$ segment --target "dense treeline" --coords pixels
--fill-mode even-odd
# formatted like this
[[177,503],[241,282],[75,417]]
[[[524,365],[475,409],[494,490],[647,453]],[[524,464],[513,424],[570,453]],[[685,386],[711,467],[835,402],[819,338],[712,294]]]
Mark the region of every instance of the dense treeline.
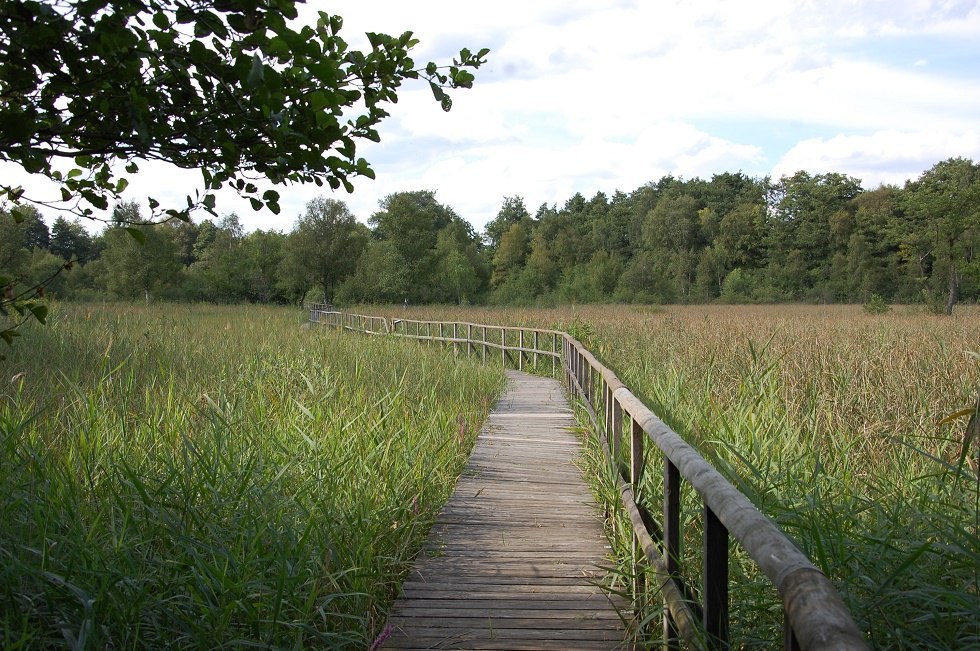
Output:
[[110,225],[94,237],[81,224],[58,217],[49,230],[38,211],[25,210],[19,223],[5,214],[0,222],[0,267],[23,284],[43,282],[68,261],[76,261],[70,272],[56,275],[47,290],[62,298],[160,299],[223,302],[294,302],[322,298],[342,302],[483,302],[517,304],[568,302],[863,302],[875,294],[894,302],[926,302],[938,309],[950,309],[957,300],[980,300],[980,166],[967,158],[942,161],[903,187],[885,186],[865,191],[857,178],[835,173],[813,175],[803,172],[776,180],[726,172],[707,180],[666,177],[628,193],[573,195],[562,207],[543,205],[532,216],[520,197],[505,198],[499,212],[481,235],[429,190],[388,195],[365,226],[338,200],[319,198],[310,202],[290,233],[263,230],[245,233],[236,214],[197,223],[173,222],[141,228],[138,239],[129,224],[141,220],[137,204],[117,204]]

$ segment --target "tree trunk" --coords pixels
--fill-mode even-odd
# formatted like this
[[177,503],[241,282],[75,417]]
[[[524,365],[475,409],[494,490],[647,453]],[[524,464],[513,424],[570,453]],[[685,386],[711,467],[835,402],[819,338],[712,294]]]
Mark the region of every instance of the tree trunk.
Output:
[[954,306],[958,299],[958,273],[955,263],[950,262],[949,291],[945,311],[946,315],[952,315]]

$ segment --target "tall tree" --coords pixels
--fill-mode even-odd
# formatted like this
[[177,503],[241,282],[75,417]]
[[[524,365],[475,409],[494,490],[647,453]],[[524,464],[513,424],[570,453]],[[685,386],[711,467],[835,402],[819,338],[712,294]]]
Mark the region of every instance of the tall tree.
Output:
[[[106,289],[117,298],[146,300],[168,298],[170,293],[179,282],[181,268],[177,246],[164,225],[147,225],[136,227],[126,227],[121,224],[138,222],[140,218],[140,206],[134,203],[121,202],[114,207],[113,216],[114,224],[106,229],[103,236],[106,245],[101,257],[104,268]],[[139,228],[140,240],[136,239],[128,228]]]
[[918,237],[929,243],[931,254],[935,261],[934,277],[939,281],[945,276],[946,294],[945,312],[950,315],[959,297],[961,267],[970,262],[977,254],[976,250],[980,240],[980,166],[965,158],[951,158],[937,164],[906,186],[906,200],[909,213],[913,217]]
[[439,232],[437,237],[436,254],[438,269],[434,291],[433,300],[441,302],[450,301],[462,304],[472,302],[485,286],[488,276],[478,249],[480,239],[469,223],[457,218]]
[[287,272],[299,276],[311,286],[317,286],[322,292],[323,299],[329,302],[333,300],[334,293],[340,283],[352,273],[369,236],[366,226],[357,222],[344,202],[318,196],[307,203],[305,211],[287,238],[284,250],[284,268]]
[[504,234],[514,225],[530,217],[523,199],[519,196],[504,198],[502,205],[495,218],[488,223],[485,228],[485,240],[492,253],[496,251]]
[[[770,276],[773,282],[785,288],[796,287],[800,292],[808,287],[820,290],[825,289],[830,276],[831,262],[835,250],[831,222],[840,211],[853,211],[852,201],[862,193],[860,180],[846,175],[834,173],[813,175],[803,170],[770,185],[767,199],[770,214],[773,219],[770,225]],[[838,241],[839,252],[846,248],[847,238]],[[797,278],[802,261],[804,279]]]
[[[193,285],[193,292],[198,300],[204,300],[214,302],[238,302],[246,299],[248,292],[248,276],[247,259],[243,256],[242,245],[244,230],[237,214],[232,213],[225,216],[215,225],[208,243],[197,250],[197,258],[188,269],[189,280]],[[171,233],[177,235],[172,228]]]
[[280,284],[278,272],[283,258],[286,235],[278,231],[267,231],[257,230],[245,235],[241,245],[241,252],[246,275],[245,282],[247,300],[265,303],[284,303],[289,300]]
[[491,281],[492,286],[499,287],[521,271],[530,252],[533,226],[529,218],[522,221],[512,224],[502,237],[493,259],[492,264],[493,271]]
[[432,290],[437,283],[434,276],[438,271],[438,253],[436,249],[440,231],[459,221],[459,216],[450,208],[442,204],[436,198],[433,190],[394,193],[384,198],[379,205],[380,210],[370,217],[369,221],[375,228],[375,236],[391,245],[405,265],[401,270],[408,283],[407,299],[414,303],[433,300]]
[[55,220],[51,230],[50,245],[50,251],[66,260],[77,260],[83,263],[88,262],[95,253],[92,236],[88,232],[80,220],[68,220],[63,216],[59,216]]

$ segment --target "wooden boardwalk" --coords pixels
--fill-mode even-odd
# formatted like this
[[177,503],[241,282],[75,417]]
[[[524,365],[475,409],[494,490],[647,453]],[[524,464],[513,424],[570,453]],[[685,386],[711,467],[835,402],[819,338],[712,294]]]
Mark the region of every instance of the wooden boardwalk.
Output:
[[598,507],[574,462],[580,444],[570,430],[576,423],[558,381],[508,370],[508,386],[486,422],[452,497],[441,512],[389,618],[393,632],[384,649],[611,649],[624,648],[625,628],[615,606],[625,604],[603,591],[604,567],[611,563]]

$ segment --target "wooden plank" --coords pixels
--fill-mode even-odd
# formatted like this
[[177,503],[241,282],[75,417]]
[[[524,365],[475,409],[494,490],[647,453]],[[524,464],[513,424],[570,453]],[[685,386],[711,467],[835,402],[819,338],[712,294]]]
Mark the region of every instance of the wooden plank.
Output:
[[402,595],[415,596],[421,599],[427,598],[446,599],[485,599],[547,594],[551,600],[570,600],[579,599],[584,595],[599,595],[606,596],[604,591],[598,586],[566,585],[509,585],[487,584],[480,587],[461,588],[457,583],[421,583],[409,581],[402,586]]
[[[569,642],[561,640],[523,640],[518,644],[513,640],[503,639],[476,640],[456,639],[443,637],[427,638],[418,637],[408,642],[401,640],[394,640],[384,648],[402,651],[430,651],[434,649],[465,649],[469,651],[493,651],[497,650],[518,651],[567,651],[570,647]],[[604,651],[610,648],[608,642],[579,640],[575,642],[574,649],[581,651]]]
[[585,618],[620,619],[615,610],[603,608],[610,602],[605,594],[581,594],[572,599],[554,599],[552,594],[533,593],[519,597],[511,594],[499,595],[483,599],[461,598],[463,599],[435,598],[400,600],[392,610],[392,615],[402,615],[414,612],[444,612],[460,616],[505,617],[519,616],[532,618],[566,616],[573,622]]
[[[618,617],[608,618],[601,618],[592,613],[583,611],[572,627],[568,627],[568,614],[565,610],[528,612],[497,610],[491,618],[481,611],[462,610],[457,612],[450,609],[432,609],[407,613],[401,618],[392,616],[392,624],[417,630],[458,629],[464,628],[469,629],[486,626],[498,629],[525,630],[529,629],[544,630],[561,627],[565,631],[601,631],[621,629],[621,622]],[[561,620],[560,624],[555,620]]]
[[[436,644],[454,639],[460,642],[477,640],[486,641],[512,641],[514,646],[496,648],[520,648],[520,642],[539,640],[566,642],[565,649],[579,648],[576,643],[580,641],[604,641],[610,643],[603,648],[610,649],[622,645],[623,631],[609,628],[589,629],[566,628],[557,620],[549,620],[549,627],[536,626],[509,628],[494,623],[492,619],[484,619],[482,627],[478,628],[467,624],[447,627],[418,629],[403,624],[401,630],[397,629],[388,643],[384,648],[398,648],[404,643],[401,638],[415,646],[422,639],[427,639]],[[474,648],[467,644],[461,647],[452,647],[432,646],[427,648]]]
[[574,461],[580,449],[574,418],[558,382],[508,370],[508,386],[483,427],[455,491],[439,515],[389,617],[390,635],[384,649],[464,648],[469,649],[624,649],[626,630],[617,608],[628,614],[624,601],[602,589],[611,562],[601,515]]

